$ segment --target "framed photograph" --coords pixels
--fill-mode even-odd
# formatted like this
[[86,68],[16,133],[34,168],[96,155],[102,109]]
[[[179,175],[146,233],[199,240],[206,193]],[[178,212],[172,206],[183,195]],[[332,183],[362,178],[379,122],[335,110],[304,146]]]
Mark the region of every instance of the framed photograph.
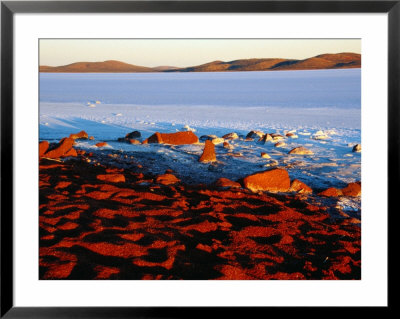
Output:
[[210,312],[223,316],[228,306],[244,316],[261,307],[283,307],[293,311],[309,311],[309,307],[378,307],[389,310],[389,214],[393,209],[394,185],[399,179],[399,53],[400,3],[396,1],[1,1],[1,316],[8,318],[196,317]]

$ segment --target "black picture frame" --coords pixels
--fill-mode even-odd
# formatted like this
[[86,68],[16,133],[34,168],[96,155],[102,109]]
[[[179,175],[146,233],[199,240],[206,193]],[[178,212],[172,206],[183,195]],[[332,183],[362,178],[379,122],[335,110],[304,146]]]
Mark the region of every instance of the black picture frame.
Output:
[[[274,1],[1,1],[1,283],[1,317],[10,318],[169,318],[183,317],[187,318],[198,317],[210,314],[217,316],[228,316],[227,309],[223,307],[214,308],[208,307],[195,308],[191,307],[69,307],[15,307],[13,300],[13,155],[13,22],[15,13],[125,13],[129,12],[142,13],[148,12],[155,13],[206,13],[239,12],[254,13],[258,12],[277,13],[388,13],[388,19],[388,137],[388,218],[392,221],[392,215],[396,213],[396,192],[399,179],[399,162],[400,126],[398,125],[400,104],[400,0],[392,1],[279,1]],[[254,310],[263,311],[263,307],[240,307],[233,310],[234,314],[249,318]],[[298,316],[310,311],[307,307],[292,307],[285,309]],[[388,294],[388,306],[379,309],[390,310],[392,295]],[[394,222],[388,222],[388,234],[392,234],[389,227],[394,227]],[[331,309],[333,315],[340,309]],[[388,251],[388,265],[390,260]],[[388,288],[391,282],[389,278]]]

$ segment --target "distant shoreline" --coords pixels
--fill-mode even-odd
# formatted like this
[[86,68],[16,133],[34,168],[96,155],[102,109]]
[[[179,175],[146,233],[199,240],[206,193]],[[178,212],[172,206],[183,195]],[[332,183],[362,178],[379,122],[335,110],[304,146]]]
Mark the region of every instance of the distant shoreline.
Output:
[[194,72],[221,72],[266,71],[312,70],[335,69],[361,68],[361,55],[354,53],[339,53],[335,54],[324,54],[302,60],[274,58],[262,59],[247,59],[235,60],[227,62],[221,61],[215,61],[200,65],[182,68],[170,66],[161,66],[153,68],[129,64],[119,61],[112,60],[101,62],[79,62],[61,66],[39,66],[39,73],[168,73],[177,72],[181,73]]

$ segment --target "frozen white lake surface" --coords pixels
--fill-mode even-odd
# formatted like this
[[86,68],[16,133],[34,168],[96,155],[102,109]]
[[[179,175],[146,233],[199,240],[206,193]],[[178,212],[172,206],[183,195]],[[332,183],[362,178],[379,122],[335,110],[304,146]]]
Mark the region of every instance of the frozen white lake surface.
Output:
[[100,100],[106,104],[122,104],[150,106],[157,105],[182,106],[196,106],[200,105],[233,107],[240,106],[269,106],[311,108],[331,107],[344,109],[353,108],[360,108],[361,92],[361,69],[343,69],[339,70],[289,71],[242,72],[182,73],[147,73],[103,74],[99,73],[89,74],[70,74],[40,73],[40,102],[46,102],[85,103],[89,100]]
[[[288,169],[292,178],[298,178],[313,187],[322,188],[333,186],[342,188],[346,183],[361,179],[361,153],[352,153],[352,145],[361,141],[361,69],[343,69],[338,70],[193,73],[80,74],[40,73],[40,139],[54,141],[82,130],[95,137],[94,141],[79,142],[78,147],[94,150],[93,144],[106,140],[112,147],[100,151],[107,152],[121,150],[144,160],[151,154],[163,157],[163,164],[150,168],[156,172],[172,167],[190,182],[203,181],[211,182],[220,177],[239,178],[253,172],[268,168],[271,161],[260,158],[260,152],[267,152],[279,165]],[[234,151],[242,153],[243,157],[226,156],[227,150],[220,145],[216,146],[217,156],[221,163],[213,167],[196,162],[202,151],[203,145],[178,146],[146,145],[129,145],[115,140],[134,130],[140,130],[144,139],[156,132],[173,132],[184,129],[186,124],[195,130],[197,135],[214,134],[218,136],[231,132],[245,135],[252,130],[260,130],[267,133],[284,133],[295,129],[298,139],[285,139],[287,146],[278,149],[271,143],[261,144],[239,140],[233,141]],[[314,151],[314,156],[293,156],[286,153],[295,146],[304,146]],[[317,140],[312,137],[321,129],[329,138],[324,140]]]

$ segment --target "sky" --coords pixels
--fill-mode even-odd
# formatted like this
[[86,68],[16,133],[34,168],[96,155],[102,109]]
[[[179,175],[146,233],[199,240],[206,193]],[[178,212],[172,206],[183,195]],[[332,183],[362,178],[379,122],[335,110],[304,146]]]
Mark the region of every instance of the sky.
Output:
[[166,66],[184,67],[197,65],[217,60],[228,61],[251,58],[278,58],[303,59],[325,53],[333,53],[348,52],[361,53],[361,39],[355,39],[40,39],[39,44],[40,65],[57,66],[78,62],[97,62],[109,60],[116,60],[131,64],[149,67]]

